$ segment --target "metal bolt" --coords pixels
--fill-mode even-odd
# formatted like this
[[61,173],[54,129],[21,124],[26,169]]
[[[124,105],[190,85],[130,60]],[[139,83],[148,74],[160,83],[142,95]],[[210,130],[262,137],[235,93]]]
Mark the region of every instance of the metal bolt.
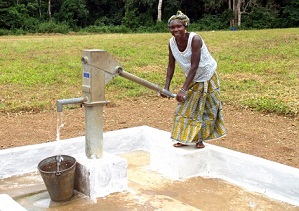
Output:
[[88,62],[88,57],[82,57],[81,60],[84,64],[87,64]]

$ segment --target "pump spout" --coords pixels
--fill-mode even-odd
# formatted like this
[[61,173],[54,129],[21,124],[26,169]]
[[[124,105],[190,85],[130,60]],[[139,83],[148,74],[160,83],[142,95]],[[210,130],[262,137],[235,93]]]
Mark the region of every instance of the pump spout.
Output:
[[82,104],[87,101],[87,97],[80,97],[78,98],[62,99],[56,101],[57,112],[62,112],[63,108],[63,105],[72,104]]

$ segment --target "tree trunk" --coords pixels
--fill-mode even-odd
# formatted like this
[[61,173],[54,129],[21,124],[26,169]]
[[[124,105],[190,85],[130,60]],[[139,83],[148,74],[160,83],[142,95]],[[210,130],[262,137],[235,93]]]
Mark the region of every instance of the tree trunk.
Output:
[[41,0],[37,0],[38,9],[39,15],[40,19],[41,17]]
[[157,22],[160,22],[162,18],[162,4],[163,0],[159,0],[158,5],[158,11]]
[[[228,6],[229,8],[228,9],[233,11],[232,4],[232,0],[228,0]],[[230,20],[230,25],[231,29],[233,27],[235,27],[234,24],[234,20],[232,20],[234,19]]]
[[[234,0],[233,0],[232,4],[234,16],[233,25],[233,27],[236,27],[237,26],[236,22],[237,24],[238,17],[238,13],[236,0]],[[238,1],[240,0],[237,0]]]
[[241,0],[238,0],[237,7],[237,25],[240,26],[241,24]]
[[48,15],[50,21],[51,19],[51,0],[48,0]]

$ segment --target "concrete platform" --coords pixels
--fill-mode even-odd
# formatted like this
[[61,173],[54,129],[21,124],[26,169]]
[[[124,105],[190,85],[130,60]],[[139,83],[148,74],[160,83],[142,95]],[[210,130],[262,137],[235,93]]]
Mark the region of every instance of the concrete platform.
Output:
[[75,181],[75,190],[76,190],[94,199],[100,197],[104,197],[110,194],[124,191],[128,189],[127,166],[127,161],[121,157],[108,153],[104,152],[101,159],[88,159],[85,155],[75,157],[77,162],[76,168]]
[[[109,196],[97,198],[95,201],[77,191],[71,201],[63,203],[55,203],[51,201],[40,176],[36,171],[37,163],[46,157],[52,156],[56,149],[57,142],[0,150],[0,193],[9,195],[27,210],[79,210],[83,209],[96,210],[100,208],[104,210],[230,210],[268,210],[299,210],[299,169],[294,168],[249,155],[207,144],[205,149],[197,150],[192,146],[181,148],[173,148],[169,133],[145,126],[104,133],[104,151],[125,158],[128,162],[127,174],[128,178],[128,189],[122,192],[110,194]],[[63,154],[78,156],[84,155],[84,137],[79,137],[74,139],[62,140]]]

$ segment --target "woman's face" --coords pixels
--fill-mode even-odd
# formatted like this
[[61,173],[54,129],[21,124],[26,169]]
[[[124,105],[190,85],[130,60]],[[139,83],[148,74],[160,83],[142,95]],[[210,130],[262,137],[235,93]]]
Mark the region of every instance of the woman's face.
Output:
[[171,21],[169,25],[169,28],[170,32],[173,36],[178,38],[184,35],[185,33],[186,28],[180,20],[174,19],[176,20]]

